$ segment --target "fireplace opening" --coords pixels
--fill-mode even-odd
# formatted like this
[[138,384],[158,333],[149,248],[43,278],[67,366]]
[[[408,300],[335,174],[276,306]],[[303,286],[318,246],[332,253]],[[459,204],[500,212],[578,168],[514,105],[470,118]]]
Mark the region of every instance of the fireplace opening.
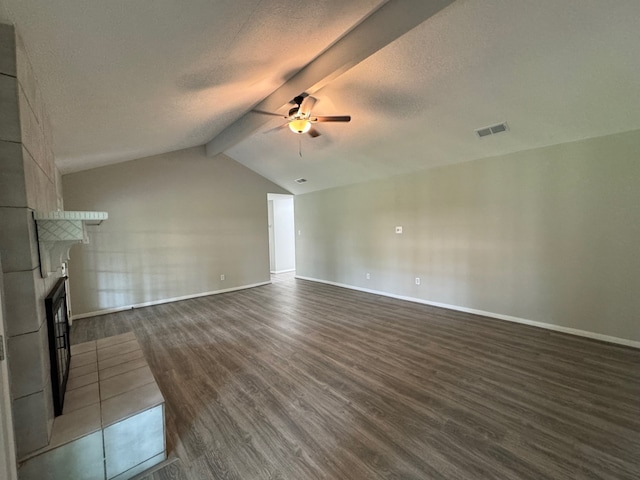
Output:
[[66,290],[65,285],[66,278],[62,277],[45,299],[45,306],[48,326],[49,348],[51,368],[51,376],[54,410],[55,417],[62,414],[70,361],[69,327]]

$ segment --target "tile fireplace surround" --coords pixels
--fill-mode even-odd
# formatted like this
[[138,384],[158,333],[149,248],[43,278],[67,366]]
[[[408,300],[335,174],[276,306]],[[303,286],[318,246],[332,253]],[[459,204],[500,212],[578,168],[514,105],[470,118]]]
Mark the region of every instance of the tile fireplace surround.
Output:
[[164,399],[149,368],[134,334],[129,333],[71,346],[71,367],[66,392],[63,414],[55,418],[51,439],[48,446],[30,455],[20,466],[20,480],[52,479],[121,480],[130,478],[165,460],[166,455],[164,411]]

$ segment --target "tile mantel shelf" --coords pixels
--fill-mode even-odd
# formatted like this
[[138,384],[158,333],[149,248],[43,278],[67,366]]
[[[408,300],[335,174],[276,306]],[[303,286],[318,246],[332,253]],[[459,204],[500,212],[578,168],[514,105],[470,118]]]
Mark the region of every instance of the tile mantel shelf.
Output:
[[91,225],[98,225],[108,218],[108,212],[86,211],[58,211],[49,212],[34,212],[34,218],[36,222],[40,257],[41,274],[44,278],[55,272],[61,265],[69,260],[69,250],[75,243],[89,243],[86,226]]

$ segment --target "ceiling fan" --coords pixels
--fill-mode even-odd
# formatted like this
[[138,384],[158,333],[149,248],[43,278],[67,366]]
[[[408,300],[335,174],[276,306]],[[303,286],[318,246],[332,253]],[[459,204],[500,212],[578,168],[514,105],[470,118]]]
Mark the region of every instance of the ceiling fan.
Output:
[[291,131],[297,134],[302,134],[307,133],[314,138],[321,135],[319,131],[311,125],[323,122],[350,122],[351,116],[347,115],[333,116],[312,116],[311,111],[317,100],[316,98],[304,93],[293,99],[290,103],[296,105],[289,110],[288,115],[284,115],[260,110],[252,110],[256,113],[280,117],[286,119],[286,123],[265,132],[267,133],[284,128],[288,126]]

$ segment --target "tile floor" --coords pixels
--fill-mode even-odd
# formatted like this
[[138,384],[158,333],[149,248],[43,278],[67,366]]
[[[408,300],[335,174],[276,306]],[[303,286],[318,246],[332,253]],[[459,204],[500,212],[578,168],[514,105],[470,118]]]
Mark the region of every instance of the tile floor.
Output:
[[124,479],[129,478],[166,459],[164,411],[164,399],[149,368],[134,334],[132,332],[71,346],[72,356],[63,413],[55,419],[50,444],[32,456],[21,465],[20,474],[22,480],[50,478]]

